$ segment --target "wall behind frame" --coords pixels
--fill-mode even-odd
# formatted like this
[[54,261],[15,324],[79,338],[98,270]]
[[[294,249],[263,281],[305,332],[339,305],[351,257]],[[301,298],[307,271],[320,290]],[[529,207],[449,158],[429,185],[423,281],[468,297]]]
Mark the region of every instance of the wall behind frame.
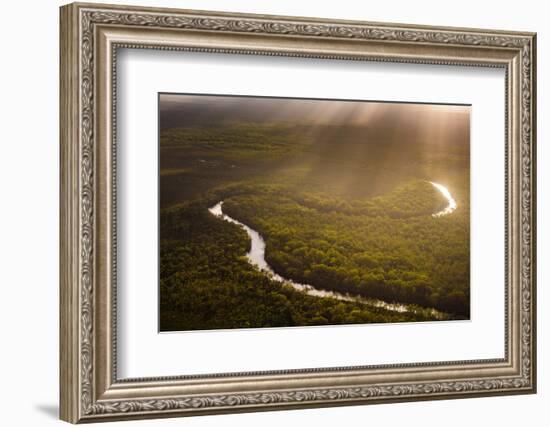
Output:
[[[24,2],[10,2],[3,5],[2,39],[3,65],[0,71],[0,100],[2,123],[0,128],[0,191],[2,206],[0,213],[0,318],[4,351],[0,353],[0,399],[3,403],[2,422],[9,426],[38,426],[61,425],[57,418],[58,386],[58,205],[59,198],[58,109],[58,8],[63,2],[55,0],[31,0]],[[550,235],[550,223],[543,220],[550,217],[550,193],[545,190],[550,180],[550,169],[541,166],[550,163],[550,151],[544,142],[550,138],[550,127],[541,121],[538,131],[538,201],[539,305],[538,324],[539,394],[535,395],[290,411],[257,413],[194,418],[125,422],[124,426],[246,426],[314,425],[319,427],[350,424],[397,425],[405,421],[410,426],[473,426],[488,423],[499,426],[542,425],[550,400],[550,378],[548,366],[550,342],[546,329],[550,322],[550,293],[544,284],[550,281],[550,267],[543,261],[550,253],[550,241],[541,237]],[[427,1],[360,2],[349,0],[318,2],[303,0],[252,1],[240,0],[134,0],[122,1],[110,0],[111,3],[315,17],[533,31],[538,31],[538,117],[550,116],[550,98],[544,98],[550,91],[545,75],[550,75],[550,57],[543,53],[550,50],[550,31],[545,18],[544,3],[533,0],[480,2],[468,0],[450,3]]]

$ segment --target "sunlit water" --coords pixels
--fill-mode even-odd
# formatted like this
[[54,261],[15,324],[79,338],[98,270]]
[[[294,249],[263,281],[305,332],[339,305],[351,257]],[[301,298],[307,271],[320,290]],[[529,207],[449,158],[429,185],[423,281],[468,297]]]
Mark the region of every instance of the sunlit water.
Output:
[[[318,289],[310,285],[296,282],[295,281],[281,276],[274,271],[265,260],[265,241],[259,233],[243,223],[225,214],[222,209],[223,201],[220,202],[208,209],[211,214],[228,222],[238,225],[243,228],[251,239],[251,243],[250,250],[247,254],[247,258],[250,264],[269,275],[271,279],[291,286],[295,289],[312,296],[333,298],[339,300],[345,301],[360,302],[367,305],[397,312],[414,312],[415,308],[405,304],[388,303],[384,301],[345,294],[337,292]],[[444,318],[445,315],[432,308],[430,313],[437,318]]]
[[433,214],[432,217],[438,217],[446,215],[452,213],[457,208],[457,204],[455,200],[452,196],[448,189],[444,186],[440,184],[434,182],[430,182],[436,189],[440,191],[443,196],[447,199],[448,203],[447,207],[441,211]]

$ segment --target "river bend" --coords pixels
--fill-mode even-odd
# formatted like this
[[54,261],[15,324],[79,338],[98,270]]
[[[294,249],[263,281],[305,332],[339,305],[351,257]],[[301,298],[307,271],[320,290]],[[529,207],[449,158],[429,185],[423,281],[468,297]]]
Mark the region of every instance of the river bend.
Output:
[[[250,264],[269,275],[272,280],[292,286],[296,290],[300,291],[312,296],[321,297],[327,297],[345,301],[360,302],[367,305],[397,312],[414,312],[415,308],[406,304],[390,303],[380,300],[351,295],[333,291],[318,289],[310,285],[297,282],[291,279],[285,278],[275,272],[267,262],[265,258],[265,241],[259,233],[245,224],[229,216],[223,212],[223,200],[208,209],[211,214],[226,221],[237,225],[244,229],[251,240],[251,244],[250,249],[246,256]],[[439,184],[431,183],[443,194],[450,204],[443,210],[432,215],[435,217],[443,216],[452,212],[456,209],[456,203],[446,188]],[[435,309],[431,309],[434,316],[438,318],[445,318],[444,314],[439,312]]]

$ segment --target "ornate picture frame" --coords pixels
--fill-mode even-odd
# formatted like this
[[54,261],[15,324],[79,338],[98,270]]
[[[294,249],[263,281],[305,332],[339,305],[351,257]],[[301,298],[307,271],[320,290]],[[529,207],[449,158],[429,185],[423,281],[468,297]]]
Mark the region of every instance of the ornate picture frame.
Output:
[[[61,7],[60,134],[61,138],[60,349],[61,419],[72,423],[237,412],[530,393],[536,392],[536,191],[535,150],[536,34],[530,33],[314,19],[76,3]],[[506,140],[506,185],[505,358],[498,359],[294,370],[194,376],[124,379],[117,379],[116,290],[116,108],[116,61],[119,48],[165,50],[350,60],[497,67],[505,70]]]

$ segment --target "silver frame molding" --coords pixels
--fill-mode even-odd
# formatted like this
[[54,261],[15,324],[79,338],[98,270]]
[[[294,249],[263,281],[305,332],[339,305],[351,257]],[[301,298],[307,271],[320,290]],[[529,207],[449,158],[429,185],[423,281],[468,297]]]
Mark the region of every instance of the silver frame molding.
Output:
[[[60,66],[61,209],[60,228],[60,418],[71,423],[298,408],[529,393],[536,392],[536,270],[535,70],[536,35],[532,33],[314,19],[76,3],[61,7]],[[118,48],[180,50],[234,54],[271,55],[332,59],[499,67],[506,70],[506,86],[502,92],[506,100],[506,193],[506,260],[505,355],[503,359],[261,372],[162,378],[117,379],[116,366],[116,59]]]

